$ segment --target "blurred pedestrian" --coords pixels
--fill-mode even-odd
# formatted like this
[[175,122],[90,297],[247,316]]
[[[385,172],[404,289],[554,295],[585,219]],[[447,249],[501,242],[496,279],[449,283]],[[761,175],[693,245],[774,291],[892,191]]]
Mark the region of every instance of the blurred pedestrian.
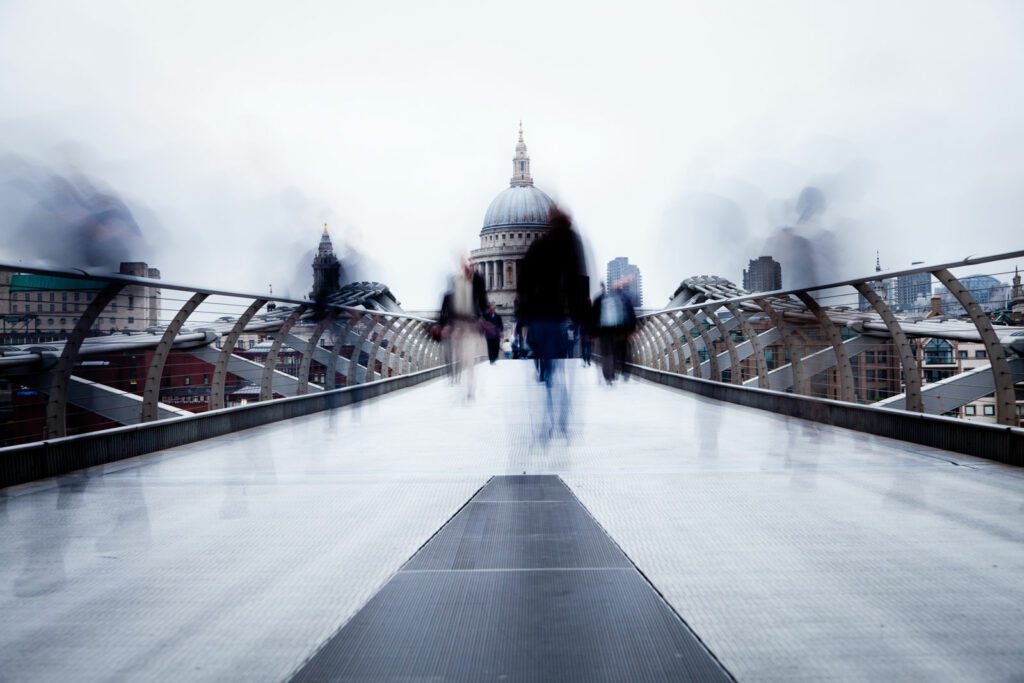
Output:
[[503,331],[503,324],[502,317],[497,313],[495,304],[491,302],[482,317],[484,335],[486,340],[488,352],[489,362],[493,365],[496,361],[498,357],[500,344]]
[[570,404],[567,384],[562,367],[571,350],[570,329],[586,320],[589,312],[586,304],[589,284],[581,240],[572,227],[571,218],[557,206],[552,206],[548,215],[549,232],[532,243],[522,261],[519,285],[520,307],[520,320],[526,331],[526,340],[537,360],[539,381],[545,384],[546,392],[545,421],[542,434],[550,438],[556,425],[563,436],[568,437],[567,428]]
[[450,345],[453,371],[453,382],[460,383],[465,372],[466,392],[467,398],[473,398],[475,390],[475,365],[481,335],[482,317],[487,308],[486,291],[482,276],[473,269],[467,257],[462,257],[459,270],[452,278],[449,290],[442,308],[442,319]]
[[602,292],[593,303],[591,319],[599,341],[599,352],[601,356],[603,377],[610,384],[619,373],[625,378],[628,374],[625,362],[628,338],[635,331],[636,325],[635,311],[629,297],[622,291],[628,282],[621,280],[615,282],[609,290],[602,285]]

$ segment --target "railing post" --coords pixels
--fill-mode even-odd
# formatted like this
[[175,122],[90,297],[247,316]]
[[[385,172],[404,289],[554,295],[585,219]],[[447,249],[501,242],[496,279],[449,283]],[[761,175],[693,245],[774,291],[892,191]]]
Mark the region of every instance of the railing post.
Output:
[[238,319],[227,336],[222,339],[222,346],[215,369],[211,385],[210,406],[211,410],[223,408],[225,404],[225,388],[228,365],[238,338],[248,323],[259,310],[268,303],[267,299],[258,298],[254,300],[246,310]]
[[882,319],[899,351],[904,381],[905,405],[907,410],[917,412],[924,412],[924,406],[922,394],[922,379],[915,352],[910,342],[890,308],[874,289],[864,282],[853,285],[856,290],[874,309]]
[[77,361],[80,348],[90,330],[100,314],[114,297],[124,288],[124,283],[111,282],[99,291],[88,305],[66,341],[57,364],[52,371],[52,378],[46,413],[46,439],[66,436],[66,417],[67,391],[74,366]]
[[184,304],[169,324],[155,349],[147,372],[141,416],[141,422],[155,421],[159,416],[158,406],[163,371],[173,343],[184,323],[194,310],[206,299],[208,295],[200,292],[192,295]]
[[1019,420],[1016,414],[1016,399],[1012,373],[1007,362],[1005,351],[1002,346],[988,316],[983,311],[969,291],[946,269],[939,269],[932,273],[952,294],[963,307],[974,324],[986,349],[989,358],[995,388],[996,416],[997,423],[1009,426],[1019,426]]
[[853,375],[851,365],[839,331],[826,312],[810,294],[805,291],[800,291],[796,295],[800,300],[815,317],[819,327],[831,345],[836,356],[840,395],[841,400],[849,402],[856,402]]
[[273,395],[272,385],[274,373],[280,350],[286,337],[292,328],[309,307],[304,304],[298,306],[282,324],[275,334],[275,338],[264,364],[261,386],[260,401],[272,400]]
[[785,320],[783,314],[778,311],[764,298],[756,298],[755,302],[764,312],[768,314],[774,326],[778,329],[781,336],[784,348],[789,357],[794,381],[793,384],[798,394],[810,395],[809,381],[804,375],[801,359],[793,339],[792,332]]
[[713,304],[702,309],[705,314],[711,322],[719,331],[721,337],[725,343],[730,357],[730,379],[732,384],[742,384],[742,375],[740,366],[738,353],[734,342],[728,330],[723,326],[714,309],[715,305]]
[[752,350],[755,360],[758,377],[758,387],[765,389],[769,388],[767,365],[764,354],[764,350],[757,335],[749,323],[740,310],[735,304],[730,302],[725,304],[726,309],[737,319],[741,327],[742,332],[751,345]]

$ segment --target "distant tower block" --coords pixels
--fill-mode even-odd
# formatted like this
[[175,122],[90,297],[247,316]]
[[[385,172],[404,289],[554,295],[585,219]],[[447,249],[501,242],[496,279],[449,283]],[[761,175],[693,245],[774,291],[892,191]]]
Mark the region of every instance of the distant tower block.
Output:
[[622,284],[622,290],[630,300],[634,307],[642,307],[642,276],[639,268],[635,264],[630,264],[627,257],[616,257],[607,264],[606,286],[611,287],[618,283]]
[[749,260],[748,269],[743,271],[743,289],[757,292],[782,290],[782,277],[781,264],[769,256],[761,256],[757,259]]

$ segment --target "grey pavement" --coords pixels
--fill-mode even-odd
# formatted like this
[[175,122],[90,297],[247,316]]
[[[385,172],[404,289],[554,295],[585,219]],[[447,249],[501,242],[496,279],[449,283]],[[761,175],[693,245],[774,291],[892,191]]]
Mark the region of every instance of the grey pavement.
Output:
[[572,412],[567,436],[547,439],[542,419],[543,398],[527,361],[481,367],[475,401],[442,380],[351,407],[275,424],[0,493],[0,680],[284,680],[307,662],[492,475],[558,474],[616,543],[732,674],[741,681],[848,680],[1012,681],[1024,679],[1024,477],[1021,469],[725,404],[636,381],[603,386],[595,369],[571,368]]

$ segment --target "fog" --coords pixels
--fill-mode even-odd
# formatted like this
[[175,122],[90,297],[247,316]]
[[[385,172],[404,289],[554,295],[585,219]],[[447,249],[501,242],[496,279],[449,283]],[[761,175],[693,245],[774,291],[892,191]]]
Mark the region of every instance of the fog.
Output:
[[[584,2],[475,3],[304,3],[101,3],[0,3],[0,232],[0,258],[96,268],[123,257],[150,262],[168,279],[218,287],[304,295],[312,278],[306,269],[325,222],[359,277],[386,282],[408,310],[435,307],[455,251],[475,248],[487,203],[508,184],[518,121],[522,118],[536,185],[571,210],[600,270],[614,256],[627,256],[643,273],[646,306],[662,304],[687,275],[717,274],[739,282],[747,261],[767,253],[783,260],[788,284],[870,273],[878,250],[889,268],[1020,248],[1024,210],[1024,106],[1023,9],[1011,2],[630,3],[608,10]],[[95,229],[98,215],[107,240],[93,248],[74,237]]]

